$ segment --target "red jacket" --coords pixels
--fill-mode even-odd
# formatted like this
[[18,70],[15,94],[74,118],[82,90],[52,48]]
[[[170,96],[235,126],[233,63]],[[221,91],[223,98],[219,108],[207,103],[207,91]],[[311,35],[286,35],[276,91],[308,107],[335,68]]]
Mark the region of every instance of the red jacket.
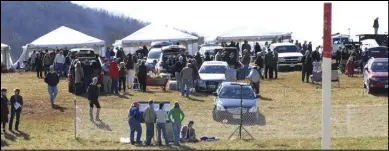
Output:
[[113,62],[110,62],[109,70],[109,74],[111,78],[118,78],[119,76],[119,71],[118,64],[116,62],[112,61]]

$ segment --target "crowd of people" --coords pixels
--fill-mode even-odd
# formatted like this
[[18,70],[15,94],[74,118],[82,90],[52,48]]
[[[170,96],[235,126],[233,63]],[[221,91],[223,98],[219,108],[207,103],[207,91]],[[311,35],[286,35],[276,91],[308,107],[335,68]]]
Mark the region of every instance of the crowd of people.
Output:
[[[146,126],[146,137],[144,145],[149,146],[151,145],[151,141],[154,135],[154,129],[156,124],[157,130],[157,145],[162,146],[162,137],[163,135],[165,145],[169,147],[169,140],[166,131],[166,123],[168,122],[172,123],[173,131],[173,137],[174,145],[180,145],[180,142],[197,142],[199,141],[196,137],[194,126],[194,122],[190,121],[187,126],[182,127],[182,121],[184,120],[185,116],[184,112],[182,111],[178,102],[174,102],[174,107],[168,112],[164,110],[164,103],[160,103],[157,110],[154,109],[154,103],[152,99],[148,103],[149,106],[146,108],[142,115],[139,108],[139,102],[134,102],[129,110],[128,115],[128,122],[130,129],[130,143],[133,145],[138,145],[142,144],[141,138],[142,134],[142,129],[141,124],[143,119]],[[135,138],[135,133],[137,134],[136,139]]]

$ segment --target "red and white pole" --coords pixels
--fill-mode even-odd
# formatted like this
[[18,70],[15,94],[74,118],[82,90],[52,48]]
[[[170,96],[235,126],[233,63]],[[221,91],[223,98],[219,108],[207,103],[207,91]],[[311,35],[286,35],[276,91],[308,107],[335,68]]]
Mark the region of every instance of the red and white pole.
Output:
[[324,3],[324,20],[323,43],[323,50],[322,55],[323,53],[322,72],[322,143],[322,150],[326,150],[331,148],[331,117],[330,119],[331,113],[331,66],[332,62],[331,55],[331,51],[332,47],[331,32],[332,22],[331,24],[332,16],[332,4],[330,3]]

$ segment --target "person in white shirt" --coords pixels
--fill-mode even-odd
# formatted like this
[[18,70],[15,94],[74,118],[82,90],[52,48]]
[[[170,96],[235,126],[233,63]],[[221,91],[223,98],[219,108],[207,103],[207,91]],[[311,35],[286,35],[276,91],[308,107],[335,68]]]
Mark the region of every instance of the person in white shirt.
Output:
[[247,79],[251,80],[250,81],[251,86],[255,89],[256,94],[259,94],[260,82],[260,75],[258,71],[258,67],[253,67],[250,72],[248,76],[245,78]]
[[157,130],[158,138],[157,142],[159,146],[162,146],[161,134],[161,132],[163,136],[165,141],[165,145],[168,146],[169,146],[169,142],[168,139],[166,132],[166,123],[168,116],[167,111],[166,111],[163,109],[164,103],[160,103],[159,105],[159,109],[156,111],[157,119]]
[[235,82],[237,79],[237,74],[235,69],[230,66],[229,65],[225,72],[225,75],[226,81],[231,82]]
[[65,62],[65,58],[62,51],[60,51],[55,57],[54,61],[57,71],[57,72],[61,78],[63,71],[63,66]]

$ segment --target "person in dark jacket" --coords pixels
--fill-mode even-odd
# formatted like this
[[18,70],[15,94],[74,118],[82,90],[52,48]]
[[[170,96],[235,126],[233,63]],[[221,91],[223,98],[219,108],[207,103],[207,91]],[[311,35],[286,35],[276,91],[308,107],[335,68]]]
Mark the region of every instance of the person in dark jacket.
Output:
[[322,59],[321,58],[319,51],[319,47],[318,46],[315,50],[315,51],[312,52],[312,61],[315,62],[315,61],[318,62]]
[[274,58],[273,60],[274,56],[273,51],[269,50],[265,56],[264,62],[265,66],[264,76],[266,80],[269,76],[269,79],[273,79],[273,66]]
[[304,41],[302,48],[301,54],[302,53],[304,56],[305,54],[305,53],[308,49],[307,41]]
[[93,107],[95,106],[97,108],[96,115],[96,121],[100,121],[99,114],[100,116],[100,111],[101,107],[99,102],[98,100],[100,93],[100,89],[101,85],[96,83],[98,83],[98,77],[94,77],[91,84],[88,87],[87,92],[90,108],[90,113],[89,111],[90,116],[90,120],[93,121]]
[[109,58],[111,62],[114,58],[115,54],[115,53],[113,49],[114,48],[111,48],[109,53],[110,53],[109,57],[111,58]]
[[20,117],[23,105],[23,98],[20,94],[20,89],[17,89],[17,87],[14,91],[15,94],[10,98],[11,106],[11,114],[9,122],[9,130],[12,131],[13,121],[16,115],[15,130],[18,131],[19,129]]
[[249,73],[249,69],[250,59],[251,59],[249,53],[250,51],[248,49],[244,49],[243,53],[242,54],[243,56],[241,61],[243,65],[244,65],[243,70],[244,77],[247,77]]
[[119,74],[119,93],[122,89],[125,94],[126,87],[127,71],[127,69],[125,67],[125,63],[123,62],[120,63]]
[[195,60],[197,69],[199,69],[201,66],[203,62],[201,57],[200,52],[197,52],[194,58]]
[[133,57],[131,53],[130,52],[127,56],[127,58],[125,66],[127,70],[127,88],[130,89],[133,87],[133,81],[135,74],[134,68],[134,64]]
[[263,77],[262,72],[264,65],[264,60],[262,56],[262,54],[263,53],[259,52],[255,55],[257,55],[255,62],[255,64],[258,68],[259,73],[262,79],[264,79],[264,75]]
[[84,74],[83,85],[84,85],[83,89],[83,93],[85,93],[89,84],[91,83],[93,75],[92,62],[88,61],[85,61],[83,66],[82,66]]
[[39,78],[43,78],[42,73],[43,75],[43,62],[42,58],[43,59],[40,53],[38,53],[35,58],[35,67],[38,79]]
[[373,27],[374,29],[374,34],[378,34],[379,22],[378,23],[379,18],[377,17],[374,21]]
[[[142,134],[142,130],[141,123],[142,115],[139,110],[139,102],[134,102],[129,110],[128,115],[128,121],[130,129],[130,142],[132,145],[137,144],[139,145],[142,144],[141,139]],[[134,137],[135,131],[137,134],[136,142],[135,143]]]
[[278,52],[277,51],[273,51],[274,56],[273,61],[273,67],[272,67],[274,72],[276,73],[273,75],[275,75],[275,79],[278,79]]
[[1,119],[2,131],[5,132],[5,128],[6,124],[8,121],[8,117],[9,111],[8,106],[7,89],[5,88],[1,88]]
[[302,58],[303,65],[302,74],[302,82],[306,81],[306,83],[309,83],[309,78],[312,73],[313,69],[313,60],[311,55],[308,50]]
[[147,56],[149,51],[148,50],[146,46],[144,45],[142,49],[143,56]]
[[142,92],[146,92],[146,88],[147,72],[147,68],[145,64],[145,60],[142,60],[142,62],[140,66],[139,67],[138,74],[137,76],[139,81],[140,87]]
[[312,46],[312,42],[309,42],[307,46],[307,50],[310,51],[311,54],[313,50]]
[[[249,54],[251,51],[251,46],[249,45],[247,40],[245,40],[243,45],[242,46],[242,55],[244,55],[244,50],[247,50]],[[246,74],[245,76],[247,76]]]
[[169,68],[173,68],[174,73],[176,81],[177,81],[177,88],[178,92],[180,90],[181,82],[181,74],[180,76],[181,71],[184,67],[185,65],[183,61],[183,57],[181,56],[180,56],[178,61],[176,61],[174,65]]
[[255,53],[257,56],[258,52],[262,52],[262,50],[258,42],[257,41],[254,47]]
[[52,108],[54,108],[54,101],[56,97],[58,92],[57,85],[59,82],[59,76],[55,71],[53,64],[51,67],[50,65],[50,71],[46,76],[44,80],[46,81],[44,82],[48,84],[48,90],[50,98],[50,100]]
[[211,59],[209,52],[205,52],[204,56],[205,54],[204,58],[204,62],[207,61],[212,61],[212,57]]
[[338,49],[336,52],[336,64],[340,65],[338,64],[340,64],[342,52],[340,51],[342,51],[342,47],[340,45]]

